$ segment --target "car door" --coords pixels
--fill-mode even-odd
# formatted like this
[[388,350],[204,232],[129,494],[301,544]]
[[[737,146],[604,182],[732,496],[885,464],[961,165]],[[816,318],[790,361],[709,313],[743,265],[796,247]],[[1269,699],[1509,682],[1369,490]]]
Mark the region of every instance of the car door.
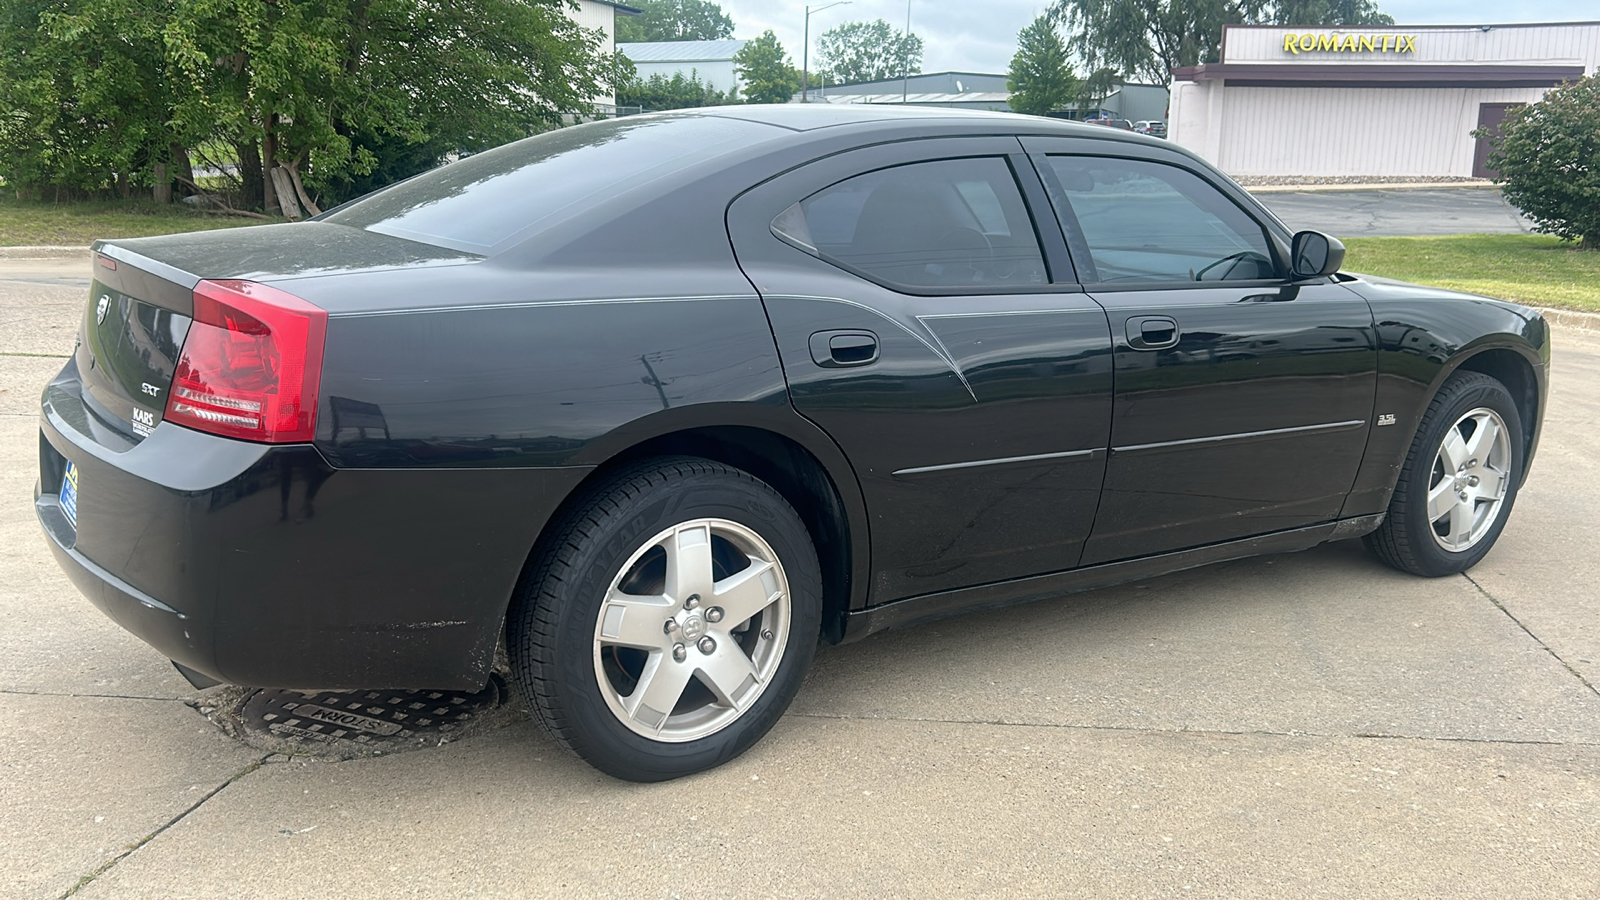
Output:
[[1015,137],[982,137],[898,142],[839,154],[789,172],[746,193],[730,207],[729,227],[739,262],[764,299],[795,408],[830,434],[853,463],[870,512],[874,603],[1076,566],[1089,533],[1103,475],[1111,412],[1111,344],[1105,313],[1075,282],[1042,187]]
[[1108,312],[1115,359],[1114,421],[1104,494],[1082,561],[1085,565],[1160,553],[1336,519],[1359,466],[1371,423],[1376,377],[1376,348],[1371,310],[1363,299],[1332,279],[1289,287],[1284,249],[1254,212],[1179,154],[1133,147],[1126,156],[1103,155],[1106,142],[1025,139],[1059,215],[1078,272],[1089,292]]

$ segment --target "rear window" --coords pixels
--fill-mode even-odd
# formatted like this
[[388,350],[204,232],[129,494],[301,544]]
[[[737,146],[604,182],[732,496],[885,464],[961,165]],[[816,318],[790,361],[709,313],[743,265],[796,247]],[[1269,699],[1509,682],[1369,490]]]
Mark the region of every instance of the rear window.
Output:
[[447,164],[331,212],[323,220],[443,247],[486,255],[508,248],[562,217],[705,160],[784,133],[772,126],[722,117],[667,115],[616,119],[558,129]]

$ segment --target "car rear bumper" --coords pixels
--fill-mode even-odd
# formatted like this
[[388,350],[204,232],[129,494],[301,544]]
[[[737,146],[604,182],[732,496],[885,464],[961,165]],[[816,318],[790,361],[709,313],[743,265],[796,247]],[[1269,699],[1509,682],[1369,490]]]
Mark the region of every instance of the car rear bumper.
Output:
[[[77,398],[72,364],[46,391],[41,413],[40,474],[35,509],[58,562],[88,599],[113,620],[182,666],[222,682],[286,688],[477,688],[487,679],[510,595],[539,530],[587,468],[434,470],[337,469],[311,445],[266,445],[220,438],[163,422],[138,445],[116,447]],[[79,472],[75,527],[60,505],[60,481],[70,460]]]

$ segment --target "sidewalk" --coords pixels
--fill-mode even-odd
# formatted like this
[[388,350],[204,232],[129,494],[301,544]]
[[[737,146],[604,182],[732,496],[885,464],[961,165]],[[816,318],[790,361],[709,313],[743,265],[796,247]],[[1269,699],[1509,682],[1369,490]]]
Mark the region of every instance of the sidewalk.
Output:
[[1193,570],[1141,583],[947,620],[822,650],[792,709],[751,753],[710,772],[657,786],[617,783],[568,756],[525,717],[446,745],[336,763],[251,749],[227,736],[201,715],[225,690],[194,691],[163,658],[91,607],[54,563],[31,508],[38,467],[38,387],[63,365],[85,290],[10,265],[0,281],[0,321],[33,323],[1,330],[0,457],[0,865],[0,897],[33,900],[553,897],[1189,897],[1593,897],[1600,880],[1600,606],[1600,495],[1582,489],[1600,452],[1600,337],[1572,329],[1559,340],[1540,458],[1497,548],[1469,577],[1414,579],[1382,567],[1355,541]]

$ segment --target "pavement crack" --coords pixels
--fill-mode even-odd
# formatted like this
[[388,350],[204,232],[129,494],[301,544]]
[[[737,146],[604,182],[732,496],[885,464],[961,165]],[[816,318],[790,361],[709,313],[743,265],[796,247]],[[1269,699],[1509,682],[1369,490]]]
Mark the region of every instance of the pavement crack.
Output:
[[1295,730],[1195,728],[1173,727],[1168,728],[1070,723],[1030,722],[998,719],[967,719],[909,716],[870,716],[824,713],[789,713],[793,717],[850,721],[891,721],[930,724],[973,725],[1089,731],[1135,734],[1264,737],[1383,740],[1470,744],[1578,747],[1600,746],[1600,742],[1504,738],[1484,738],[1464,736],[1437,736],[1379,732],[1320,732]]
[[114,699],[171,702],[187,702],[184,698],[151,696],[145,695],[131,695],[43,691],[8,688],[0,688],[0,695],[38,696],[49,697],[94,699]]
[[76,894],[110,869],[177,824],[227,787],[257,770],[271,758],[274,754],[265,754],[242,769],[208,792],[184,810],[140,840],[129,846],[122,852],[82,877],[77,883],[62,894],[56,900],[64,900]]
[[1600,696],[1600,689],[1567,661],[1529,628],[1502,603],[1490,593],[1468,573],[1461,574],[1472,586],[1575,678],[1593,693]]

